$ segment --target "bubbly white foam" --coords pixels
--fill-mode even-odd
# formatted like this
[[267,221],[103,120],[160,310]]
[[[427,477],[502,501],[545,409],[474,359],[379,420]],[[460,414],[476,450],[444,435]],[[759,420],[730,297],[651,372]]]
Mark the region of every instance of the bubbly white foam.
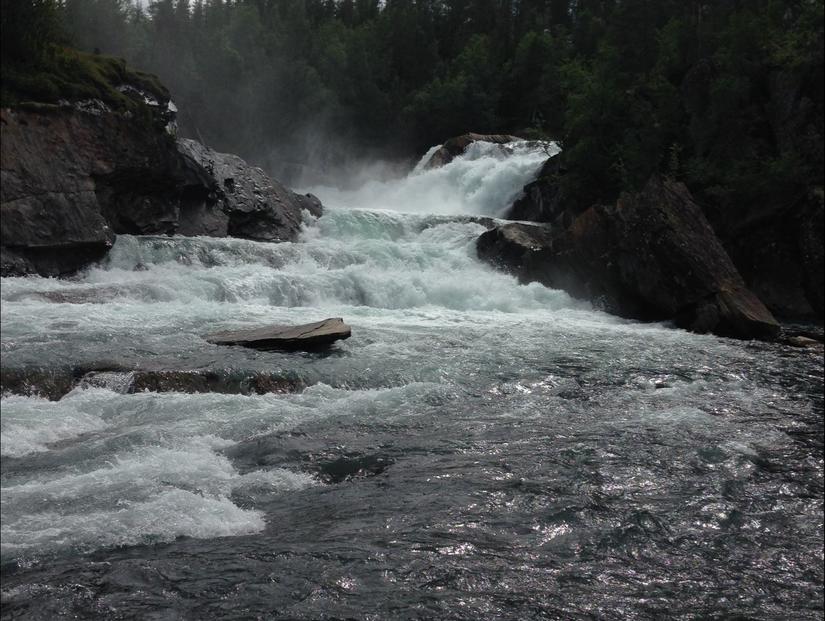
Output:
[[[213,537],[255,533],[265,528],[261,511],[238,508],[229,497],[237,490],[254,490],[258,496],[297,490],[316,483],[310,475],[278,469],[239,474],[226,457],[214,451],[233,443],[214,436],[187,438],[180,437],[169,446],[142,446],[122,455],[116,454],[102,460],[98,457],[62,470],[38,473],[35,479],[3,487],[0,493],[3,509],[2,556],[20,554],[27,550],[54,551],[69,548],[79,550],[171,540],[178,536]],[[68,410],[64,405],[52,403],[56,412]],[[109,394],[112,398],[122,400],[128,397]]]
[[10,395],[2,398],[2,415],[0,419],[0,452],[3,456],[18,457],[31,453],[47,451],[49,444],[68,439],[77,438],[87,433],[98,431],[107,428],[107,423],[94,413],[79,411],[70,405],[58,408],[50,401],[36,397],[26,397]]
[[102,547],[168,542],[180,536],[204,538],[244,535],[262,531],[265,526],[262,511],[240,509],[227,498],[206,496],[199,493],[178,489],[169,489],[142,501],[133,501],[123,497],[107,509],[93,510],[78,509],[76,513],[61,513],[56,511],[5,517],[2,526],[2,553],[4,557],[24,554],[31,550],[39,552],[72,549],[87,551]]
[[97,304],[95,322],[122,303],[162,303],[191,305],[212,302],[246,303],[282,307],[364,306],[383,309],[400,309],[433,306],[445,309],[518,312],[588,306],[574,301],[566,293],[534,284],[520,285],[515,278],[478,261],[475,249],[476,238],[485,230],[480,224],[405,217],[402,213],[332,209],[306,232],[304,243],[269,244],[238,240],[215,240],[208,238],[138,238],[120,235],[105,265],[91,269],[82,280],[72,282],[37,279],[9,279],[2,298],[22,305],[9,307],[8,319],[13,321],[19,309],[22,322],[32,312],[31,305],[65,303],[63,311],[71,313],[65,306]]

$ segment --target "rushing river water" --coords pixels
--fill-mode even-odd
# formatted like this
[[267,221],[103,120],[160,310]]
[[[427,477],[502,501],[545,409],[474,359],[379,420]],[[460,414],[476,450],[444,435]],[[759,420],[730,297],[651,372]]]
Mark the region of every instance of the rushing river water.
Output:
[[[822,619],[823,604],[823,366],[820,352],[692,334],[664,325],[626,322],[538,284],[525,286],[477,261],[473,245],[483,226],[445,213],[493,214],[533,175],[544,157],[529,149],[508,156],[482,147],[442,169],[348,193],[320,189],[328,212],[308,225],[301,243],[265,244],[233,239],[120,237],[106,262],[75,279],[9,278],[2,281],[2,350],[4,367],[169,369],[218,374],[276,373],[299,380],[306,389],[288,394],[128,393],[129,371],[109,372],[83,383],[58,401],[9,394],[2,397],[2,618],[285,619]],[[208,331],[273,323],[303,323],[337,315],[351,324],[354,335],[325,354],[265,353],[209,345],[201,338]]]

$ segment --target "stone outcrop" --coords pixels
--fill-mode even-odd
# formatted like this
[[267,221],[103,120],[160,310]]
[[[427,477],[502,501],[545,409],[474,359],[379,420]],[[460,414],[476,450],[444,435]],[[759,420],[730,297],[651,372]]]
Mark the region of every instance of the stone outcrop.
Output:
[[317,216],[321,211],[320,200],[311,196],[298,196],[236,156],[217,153],[193,141],[174,138],[172,102],[156,102],[144,110],[145,116],[109,109],[100,101],[95,106],[80,102],[57,105],[33,105],[0,111],[2,134],[0,153],[2,235],[0,239],[0,270],[3,275],[35,273],[52,276],[67,275],[104,256],[118,233],[230,236],[269,241],[294,240],[298,235],[304,208]]
[[349,338],[351,334],[351,328],[340,318],[330,318],[317,322],[294,326],[285,326],[277,325],[248,330],[226,331],[211,334],[204,338],[210,343],[221,345],[239,345],[256,349],[267,350],[312,350],[327,347],[337,340]]
[[316,217],[322,214],[321,201],[312,195],[298,195],[267,176],[262,169],[250,166],[238,156],[218,153],[193,140],[181,139],[178,143],[178,148],[193,169],[207,171],[210,178],[210,193],[199,196],[200,186],[184,187],[184,192],[190,198],[182,200],[179,233],[189,235],[229,236],[262,241],[290,241],[295,239],[299,233],[302,220],[301,210],[306,210]]
[[747,287],[704,216],[684,185],[654,177],[639,194],[622,196],[616,205],[592,207],[573,219],[569,226],[506,224],[480,235],[477,246],[479,257],[516,273],[522,281],[538,281],[548,286],[565,290],[575,297],[587,299],[608,311],[622,316],[644,320],[671,320],[685,329],[741,338],[774,338],[779,332],[779,326],[769,311]]
[[[823,188],[812,188],[808,195],[782,203],[769,199],[745,213],[711,213],[710,224],[746,284],[775,315],[787,318],[820,318],[825,310],[825,281],[823,249],[825,242],[825,228],[823,224]],[[575,201],[565,196],[562,178],[567,171],[562,153],[547,160],[535,180],[525,186],[523,193],[506,212],[506,219],[547,223],[558,229],[569,227],[581,211]]]
[[555,226],[567,227],[572,221],[572,215],[569,209],[569,201],[565,200],[564,192],[559,180],[566,170],[563,160],[563,155],[559,154],[548,159],[539,171],[535,180],[525,186],[522,195],[517,198],[506,214],[506,219],[551,223]]
[[447,140],[439,149],[435,151],[428,161],[424,164],[424,168],[435,168],[443,166],[462,154],[466,151],[467,147],[475,142],[488,142],[496,144],[504,144],[524,140],[516,136],[501,134],[486,134],[468,133]]

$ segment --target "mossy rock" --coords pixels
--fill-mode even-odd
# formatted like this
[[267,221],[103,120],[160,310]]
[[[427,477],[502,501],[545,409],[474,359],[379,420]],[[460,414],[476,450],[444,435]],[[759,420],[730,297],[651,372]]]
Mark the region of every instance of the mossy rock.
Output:
[[123,59],[97,54],[89,54],[69,48],[55,47],[37,63],[29,65],[4,61],[2,65],[2,88],[0,92],[0,103],[4,107],[17,105],[23,102],[56,103],[60,99],[75,101],[87,99],[99,99],[117,111],[136,111],[144,104],[117,89],[123,85],[130,85],[153,96],[160,102],[168,101],[170,97],[168,90],[162,85],[156,76],[130,68]]

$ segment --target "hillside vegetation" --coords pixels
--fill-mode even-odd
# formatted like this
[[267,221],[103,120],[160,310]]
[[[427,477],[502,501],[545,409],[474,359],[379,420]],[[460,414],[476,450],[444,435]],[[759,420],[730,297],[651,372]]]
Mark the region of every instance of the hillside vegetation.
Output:
[[[361,156],[410,157],[449,137],[469,130],[554,138],[564,143],[569,193],[583,204],[613,200],[620,190],[638,190],[655,171],[685,182],[710,210],[739,213],[754,209],[754,202],[795,202],[823,185],[823,0],[707,0],[386,0],[158,0],[141,10],[123,0],[36,0],[29,4],[49,19],[26,20],[48,34],[7,42],[8,27],[4,1],[4,60],[10,45],[30,48],[43,38],[61,38],[88,52],[98,50],[160,75],[183,111],[181,129],[224,151],[236,152],[282,176],[295,178],[301,170],[329,168]],[[4,101],[27,95],[49,98],[67,92],[117,97],[103,86],[124,66],[108,57],[45,51],[46,68],[30,75],[3,68]]]

